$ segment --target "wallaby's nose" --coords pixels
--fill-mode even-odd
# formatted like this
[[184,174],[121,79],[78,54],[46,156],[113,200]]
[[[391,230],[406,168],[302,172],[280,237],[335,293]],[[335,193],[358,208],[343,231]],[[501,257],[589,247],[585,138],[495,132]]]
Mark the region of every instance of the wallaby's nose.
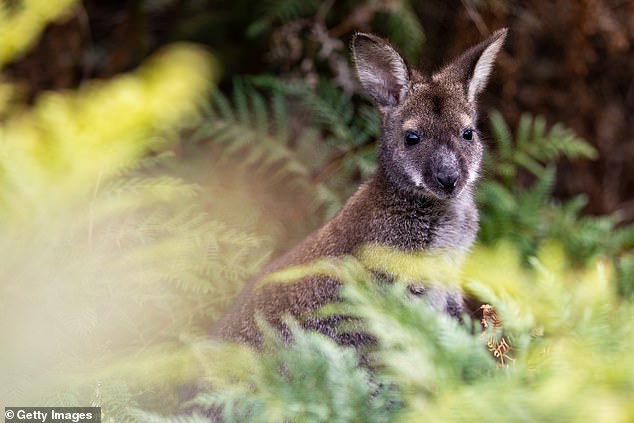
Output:
[[444,169],[437,172],[436,178],[447,194],[451,194],[454,190],[456,186],[459,177],[459,173],[455,170],[451,169]]

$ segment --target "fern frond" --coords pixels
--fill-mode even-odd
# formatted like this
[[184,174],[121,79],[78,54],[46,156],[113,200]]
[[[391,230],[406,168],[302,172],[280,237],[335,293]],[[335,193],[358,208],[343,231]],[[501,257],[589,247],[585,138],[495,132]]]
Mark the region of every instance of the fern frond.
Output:
[[406,0],[402,0],[396,3],[396,7],[392,8],[388,11],[387,28],[387,32],[388,38],[401,48],[401,50],[407,59],[411,62],[416,62],[423,46],[425,42],[425,35],[424,30],[419,19],[411,5],[411,1]]
[[[496,144],[495,149],[499,157],[503,159],[507,159],[511,157],[512,151],[512,139],[513,139],[510,128],[499,111],[494,110],[490,112],[490,117],[491,129],[493,133]],[[524,126],[520,132],[523,138],[527,137],[525,134],[527,130],[525,121],[521,119],[519,127]]]
[[197,413],[189,414],[179,414],[167,416],[163,416],[158,414],[148,412],[138,409],[134,409],[129,412],[133,417],[139,421],[147,423],[209,423],[209,417]]
[[273,92],[271,96],[272,124],[271,130],[278,135],[281,140],[289,140],[289,129],[288,129],[290,117],[288,113],[288,109],[286,105],[286,101],[281,94],[277,92]]
[[[612,218],[579,217],[586,200],[580,196],[562,204],[551,199],[555,178],[555,163],[562,157],[573,158],[595,158],[596,150],[562,125],[556,123],[548,130],[545,118],[522,114],[513,140],[508,126],[499,112],[492,112],[491,117],[491,129],[498,143],[485,162],[486,168],[490,173],[499,177],[501,184],[491,181],[484,181],[478,196],[482,204],[482,224],[481,239],[489,243],[500,238],[511,239],[518,246],[525,260],[536,252],[541,244],[550,240],[556,240],[563,245],[571,261],[580,264],[595,257],[601,250],[612,253],[623,249],[624,244],[613,236],[614,244],[608,241],[606,234],[615,230],[618,219]],[[529,188],[518,187],[515,177],[521,169],[526,170],[536,178]]]
[[357,145],[366,142],[370,139],[376,139],[379,135],[381,130],[380,123],[380,119],[375,107],[368,104],[364,104],[359,107],[358,112],[354,119],[351,120],[352,133],[355,134],[355,140]]
[[[243,122],[252,122],[252,111],[249,106],[250,100],[255,96],[259,94],[253,90],[248,89],[242,79],[237,78],[234,83],[232,94],[233,105],[236,117],[236,121]],[[255,125],[254,130],[259,129]]]
[[556,123],[550,130],[547,137],[550,143],[546,144],[552,146],[544,151],[545,160],[553,160],[560,156],[564,156],[570,159],[581,158],[592,159],[596,159],[597,155],[597,150],[578,137],[569,129],[565,127],[560,123]]
[[266,0],[261,2],[258,6],[260,10],[259,14],[260,18],[252,22],[248,27],[246,31],[247,35],[252,38],[260,36],[271,28],[274,23],[285,23],[298,18],[307,16],[316,13],[321,3],[316,0]]
[[[321,83],[314,89],[300,82],[288,82],[275,77],[265,75],[252,78],[236,80],[231,102],[221,92],[216,92],[203,125],[192,132],[193,143],[208,142],[222,147],[220,153],[236,158],[245,169],[260,175],[272,184],[284,184],[308,192],[314,192],[317,206],[323,210],[334,211],[341,205],[341,195],[328,191],[342,189],[334,183],[350,189],[346,181],[372,172],[375,166],[374,153],[371,143],[379,132],[379,121],[377,113],[367,104],[357,108],[340,89],[331,84]],[[332,185],[328,178],[336,172],[339,177]]]
[[545,171],[546,166],[562,157],[566,157],[570,159],[582,158],[591,159],[596,158],[596,150],[584,140],[578,137],[569,129],[560,124],[555,124],[547,131],[545,119],[540,116],[534,117],[526,113],[522,115],[518,124],[514,140],[511,135],[510,129],[498,111],[491,113],[490,119],[491,127],[497,143],[487,160],[487,167],[502,177],[507,184],[511,183],[519,168],[523,168],[538,177]]
[[199,395],[194,403],[204,409],[218,409],[225,422],[242,422],[300,421],[309,423],[361,421],[370,423],[388,421],[390,413],[398,407],[396,390],[390,386],[382,386],[372,379],[369,373],[359,366],[358,357],[353,349],[339,346],[322,335],[301,330],[295,322],[288,322],[293,339],[292,349],[272,330],[266,330],[266,344],[264,352],[246,363],[228,358],[216,358],[221,362],[231,361],[233,369],[218,369],[222,374],[230,370],[235,374],[245,375],[246,379],[232,379],[233,383],[224,383],[211,392]]
[[[343,191],[343,197],[351,194],[350,186],[357,183],[359,175],[367,176],[375,170],[376,162],[373,144],[380,134],[380,119],[374,107],[366,103],[355,105],[346,94],[334,85],[323,80],[314,88],[300,82],[286,82],[267,75],[249,78],[255,85],[291,99],[300,106],[294,108],[295,117],[300,114],[306,125],[302,133],[307,137],[293,144],[302,157],[307,157],[313,172],[312,183],[317,184],[327,183],[326,188],[339,192]],[[336,209],[341,203],[340,199],[336,204],[329,205],[328,209]],[[317,143],[319,147],[319,161],[315,156]],[[316,192],[327,193],[322,187],[318,187]],[[337,193],[319,199],[335,198]],[[313,134],[319,134],[317,139],[309,139]],[[337,179],[330,179],[336,173]],[[349,184],[352,179],[354,184]]]
[[[365,142],[369,139],[376,138],[380,133],[378,114],[374,108],[368,104],[362,105],[357,110],[345,93],[333,84],[323,80],[319,83],[316,90],[303,83],[285,81],[269,76],[264,75],[250,78],[249,81],[255,85],[293,98],[300,102],[311,119],[312,124],[333,134],[337,143],[345,145],[353,143]],[[365,123],[371,123],[362,131],[351,132],[351,128],[359,129]]]
[[210,124],[198,130],[194,136],[197,140],[205,140],[223,145],[224,152],[231,154],[245,153],[242,162],[246,165],[262,170],[273,169],[276,173],[285,171],[287,175],[306,175],[310,173],[307,167],[288,146],[288,137],[287,122],[283,122],[288,116],[287,107],[282,98],[277,94],[272,97],[270,109],[260,93],[241,80],[236,80],[233,93],[233,107],[223,94],[218,91],[214,93],[210,114],[206,119]]
[[[543,131],[545,122],[543,118],[538,116],[534,121],[532,116],[526,112],[521,115],[517,126],[515,139],[517,150],[525,151],[531,140],[536,139],[540,139],[544,137],[544,133]],[[497,125],[502,124],[506,126],[506,122],[499,122],[503,119],[499,111],[495,111],[496,117],[498,122]],[[509,137],[507,142],[510,142],[510,131],[507,126],[505,135]],[[507,150],[510,151],[510,144]]]
[[160,176],[148,177],[136,176],[128,178],[117,178],[106,184],[103,189],[104,193],[110,196],[137,195],[141,193],[148,194],[166,200],[176,197],[194,198],[199,194],[200,188],[193,184],[187,184],[181,179],[165,175],[167,176]]
[[529,190],[522,196],[524,200],[523,205],[525,207],[529,210],[536,210],[540,207],[546,204],[552,192],[556,178],[556,171],[554,167],[550,167],[545,169],[531,189]]
[[[214,91],[211,101],[210,107],[203,111],[207,112],[207,116],[212,117],[216,117],[221,120],[232,121],[236,121],[238,116],[234,113],[234,109],[229,102],[227,98],[218,91]],[[237,87],[236,90],[240,90]]]
[[[634,299],[634,254],[631,247],[630,252],[614,259],[616,272],[616,290],[619,295],[626,300],[632,302]],[[631,239],[634,239],[634,235],[630,233]]]
[[617,255],[631,248],[634,230],[628,226],[620,228],[618,216],[580,216],[586,201],[582,195],[562,203],[551,199],[552,189],[555,179],[555,169],[551,167],[528,189],[515,188],[511,189],[494,181],[486,181],[482,184],[478,194],[478,199],[481,205],[481,224],[480,239],[488,245],[500,239],[511,239],[519,249],[525,261],[537,251],[544,243],[556,241],[562,245],[570,262],[580,266],[603,254],[610,256]]

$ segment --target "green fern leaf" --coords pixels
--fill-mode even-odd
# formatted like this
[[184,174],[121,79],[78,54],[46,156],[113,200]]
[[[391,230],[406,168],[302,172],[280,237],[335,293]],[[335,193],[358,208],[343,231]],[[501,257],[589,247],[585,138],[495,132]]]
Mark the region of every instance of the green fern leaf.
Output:
[[396,7],[391,10],[388,15],[387,20],[388,38],[400,47],[405,57],[411,62],[416,62],[425,42],[425,33],[418,17],[412,7],[410,1],[404,0],[396,3]]
[[576,136],[573,132],[559,124],[555,124],[549,131],[546,127],[546,120],[540,116],[534,117],[525,113],[520,117],[514,141],[511,136],[510,129],[499,112],[492,112],[490,118],[492,131],[496,139],[496,147],[490,154],[486,164],[508,184],[511,184],[519,169],[525,169],[539,178],[547,165],[551,164],[563,156],[571,159],[580,158],[592,159],[596,157],[596,150],[582,139]]

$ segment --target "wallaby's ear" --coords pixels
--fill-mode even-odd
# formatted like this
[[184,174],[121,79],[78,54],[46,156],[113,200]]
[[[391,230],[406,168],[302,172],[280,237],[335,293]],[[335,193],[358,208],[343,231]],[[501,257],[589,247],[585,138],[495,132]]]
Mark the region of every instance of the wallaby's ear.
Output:
[[403,59],[389,43],[381,38],[371,34],[357,33],[354,37],[352,43],[353,56],[359,80],[364,88],[375,100],[381,107],[395,106],[401,102],[409,89],[410,81],[409,71]]
[[487,83],[488,78],[491,72],[496,56],[504,43],[508,31],[506,27],[495,32],[491,37],[466,51],[441,72],[443,76],[447,71],[451,76],[456,77],[465,85],[468,101],[473,103],[479,93],[483,91]]

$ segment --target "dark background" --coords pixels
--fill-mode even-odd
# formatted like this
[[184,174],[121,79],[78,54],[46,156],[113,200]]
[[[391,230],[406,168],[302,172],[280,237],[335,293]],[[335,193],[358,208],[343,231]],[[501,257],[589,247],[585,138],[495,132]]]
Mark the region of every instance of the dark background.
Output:
[[[481,110],[498,108],[511,126],[515,126],[523,112],[544,116],[550,126],[560,121],[591,143],[600,152],[597,161],[560,162],[555,193],[560,199],[584,192],[589,200],[585,212],[591,214],[619,212],[626,223],[634,220],[634,2],[619,0],[583,0],[489,1],[452,0],[443,2],[413,1],[407,4],[420,20],[426,38],[419,51],[410,52],[409,57],[427,70],[433,70],[468,46],[482,40],[497,28],[508,26],[511,31],[505,50],[500,56],[488,92],[481,100]],[[237,75],[262,73],[295,74],[305,72],[301,58],[309,54],[310,43],[300,44],[294,52],[288,32],[306,40],[311,17],[285,20],[283,14],[260,22],[264,2],[237,0],[174,0],[138,1],[85,1],[79,4],[60,21],[48,27],[36,46],[5,69],[5,75],[21,85],[21,95],[32,101],[40,91],[77,87],[87,79],[104,78],[135,68],[144,58],[168,42],[193,41],[208,46],[222,66],[221,90]],[[336,48],[345,54],[350,37],[356,29],[382,33],[380,8],[389,9],[402,1],[327,1],[323,21],[329,39],[342,40]],[[260,30],[254,29],[254,21],[261,24]]]

